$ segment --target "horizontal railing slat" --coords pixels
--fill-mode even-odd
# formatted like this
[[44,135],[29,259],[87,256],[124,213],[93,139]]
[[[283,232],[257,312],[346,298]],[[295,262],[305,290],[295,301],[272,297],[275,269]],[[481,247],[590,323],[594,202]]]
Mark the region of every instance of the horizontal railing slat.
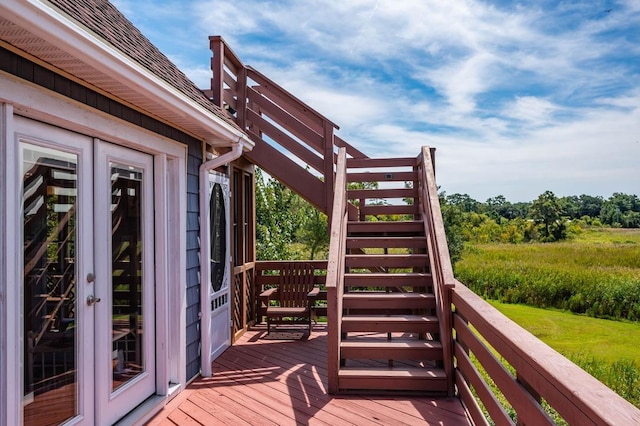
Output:
[[286,105],[276,104],[270,99],[261,95],[254,88],[250,87],[247,90],[247,96],[250,103],[254,103],[253,109],[268,117],[280,126],[320,153],[322,153],[323,145],[323,135],[315,131],[297,117],[291,114],[290,110],[286,109]]
[[[482,378],[481,374],[472,362],[469,357],[459,345],[454,344],[454,350],[457,362],[457,369],[464,379],[463,383],[469,383],[479,397],[494,423],[497,425],[513,425],[514,423],[506,411],[496,397],[489,386]],[[467,404],[471,401],[468,397],[462,400]],[[473,399],[473,395],[469,396]]]
[[259,84],[262,88],[262,90],[268,90],[270,93],[269,97],[277,98],[282,100],[286,99],[295,102],[292,106],[300,115],[304,115],[311,118],[311,116],[318,125],[323,126],[325,121],[330,123],[335,129],[339,128],[336,124],[303,102],[292,96],[285,90],[283,88],[260,72],[249,66],[246,66],[248,78]]
[[260,116],[250,109],[247,109],[247,119],[254,124],[250,131],[257,136],[262,133],[275,140],[282,146],[288,150],[305,163],[320,173],[324,173],[324,160],[309,150],[278,128]]
[[[454,314],[454,325],[457,340],[464,342],[465,346],[470,350],[494,382],[502,391],[505,397],[518,413],[519,418],[533,421],[536,424],[551,424],[553,423],[536,400],[517,382],[515,377],[511,375],[498,359],[494,355],[479,339],[470,329],[466,323],[458,316]],[[456,353],[456,357],[464,354],[459,350]],[[458,349],[462,349],[458,345]]]
[[455,306],[455,312],[463,318],[516,370],[517,376],[521,378],[570,424],[640,424],[640,411],[609,388],[505,316],[461,283],[457,281],[452,293],[452,302]]

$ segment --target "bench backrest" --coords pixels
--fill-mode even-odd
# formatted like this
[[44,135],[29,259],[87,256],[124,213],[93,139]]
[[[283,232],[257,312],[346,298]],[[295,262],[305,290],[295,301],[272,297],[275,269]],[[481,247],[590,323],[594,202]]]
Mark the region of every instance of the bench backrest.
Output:
[[314,284],[314,268],[310,265],[306,263],[287,263],[282,267],[280,282],[278,289],[278,294],[281,307],[306,307],[309,303],[307,296],[309,292],[313,290]]

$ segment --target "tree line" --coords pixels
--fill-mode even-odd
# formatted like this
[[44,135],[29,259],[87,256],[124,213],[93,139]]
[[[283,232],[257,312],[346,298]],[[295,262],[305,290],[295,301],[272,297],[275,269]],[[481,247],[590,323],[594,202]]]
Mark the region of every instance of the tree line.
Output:
[[[584,226],[605,226],[631,228],[640,228],[640,199],[635,195],[615,193],[607,199],[600,196],[585,195],[558,197],[551,191],[546,191],[533,201],[512,203],[500,194],[481,203],[466,194],[440,192],[440,202],[450,250],[454,262],[458,259],[465,242],[481,243],[498,242],[510,243],[559,241],[564,239]],[[329,240],[326,215],[317,210],[288,187],[257,169],[256,174],[256,210],[257,258],[263,260],[284,259],[325,258]],[[377,220],[403,220],[403,217],[384,217]],[[363,188],[376,187],[375,183],[359,183]]]
[[488,199],[483,204],[466,194],[452,194],[440,193],[440,199],[450,250],[454,261],[458,259],[464,242],[484,243],[493,242],[515,243],[528,242],[551,242],[565,239],[573,232],[577,232],[584,226],[605,226],[627,228],[640,228],[640,199],[635,195],[615,193],[607,199],[603,197],[586,195],[558,197],[551,191],[546,191],[536,199],[530,202],[510,203],[502,194]]

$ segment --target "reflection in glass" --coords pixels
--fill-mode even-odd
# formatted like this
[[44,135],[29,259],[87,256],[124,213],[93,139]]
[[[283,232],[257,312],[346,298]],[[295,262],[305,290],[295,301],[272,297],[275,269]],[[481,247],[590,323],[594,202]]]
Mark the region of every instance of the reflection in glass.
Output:
[[24,247],[23,291],[24,335],[24,383],[23,406],[24,424],[59,424],[77,415],[78,409],[76,330],[76,231],[77,169],[78,159],[76,155],[21,142],[23,187],[22,199]]
[[211,267],[211,284],[214,292],[218,291],[222,288],[225,269],[226,245],[226,221],[223,189],[220,184],[216,183],[213,188],[210,201],[210,246],[211,257],[210,261]]
[[142,295],[143,247],[142,218],[143,194],[142,195],[143,170],[139,168],[111,162],[110,166],[111,184],[112,246],[112,354],[112,389],[114,390],[131,380],[144,371],[143,358],[143,316]]

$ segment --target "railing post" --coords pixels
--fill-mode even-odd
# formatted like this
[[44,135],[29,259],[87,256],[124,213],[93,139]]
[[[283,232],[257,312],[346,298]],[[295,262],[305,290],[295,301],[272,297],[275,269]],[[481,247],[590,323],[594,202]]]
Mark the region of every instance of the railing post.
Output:
[[342,297],[344,282],[344,262],[346,234],[347,208],[346,191],[346,148],[340,148],[337,162],[335,188],[336,192],[335,203],[332,207],[330,234],[330,243],[327,270],[326,284],[327,292],[327,309],[328,331],[327,345],[328,367],[328,392],[332,394],[337,393],[339,389],[338,376],[340,357],[339,347],[340,343],[342,311]]
[[223,108],[223,91],[224,55],[224,41],[219,36],[209,36],[210,44],[210,50],[212,51],[211,66],[212,73],[211,84],[211,94],[212,102],[218,107]]
[[425,146],[422,150],[420,165],[423,170],[419,177],[421,186],[422,208],[424,216],[425,232],[428,238],[427,243],[429,247],[431,271],[434,279],[434,292],[436,296],[438,315],[440,326],[440,339],[443,347],[444,361],[444,369],[448,379],[448,394],[452,397],[454,392],[455,378],[453,368],[453,335],[452,328],[451,293],[455,283],[445,233],[435,180],[434,164],[431,149]]
[[324,169],[326,210],[328,213],[328,219],[330,222],[333,203],[335,177],[334,176],[334,142],[333,125],[328,120],[324,120]]
[[246,131],[247,102],[247,70],[244,66],[238,70],[237,77],[236,85],[237,101],[237,118],[236,122],[242,129]]

